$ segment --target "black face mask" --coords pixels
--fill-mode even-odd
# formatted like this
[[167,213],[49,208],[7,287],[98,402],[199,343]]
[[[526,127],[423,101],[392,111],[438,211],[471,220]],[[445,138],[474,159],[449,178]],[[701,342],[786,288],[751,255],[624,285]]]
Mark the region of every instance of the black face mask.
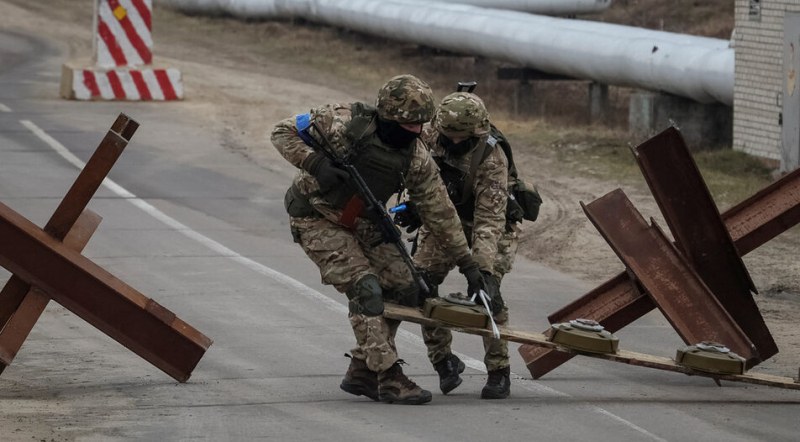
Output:
[[472,150],[476,145],[478,138],[471,137],[461,141],[459,143],[455,143],[449,138],[442,134],[439,134],[438,143],[443,147],[448,154],[455,156],[463,156]]
[[405,149],[410,147],[414,141],[418,138],[420,134],[406,130],[400,126],[400,124],[394,121],[379,119],[377,121],[377,134],[381,141],[396,149]]

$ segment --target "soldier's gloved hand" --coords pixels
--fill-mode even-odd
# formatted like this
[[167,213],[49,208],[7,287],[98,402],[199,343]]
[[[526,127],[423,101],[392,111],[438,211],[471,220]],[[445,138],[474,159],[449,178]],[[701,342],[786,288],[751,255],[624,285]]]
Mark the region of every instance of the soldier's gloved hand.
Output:
[[332,161],[323,154],[315,151],[304,160],[302,165],[304,169],[317,179],[321,189],[328,189],[337,187],[345,183],[349,177],[348,173],[344,170],[334,165]]
[[422,221],[417,210],[416,205],[412,202],[409,201],[404,203],[406,207],[404,210],[395,213],[394,218],[395,224],[405,228],[406,233],[410,233],[417,229],[422,225]]
[[486,284],[482,273],[477,263],[473,260],[471,256],[467,256],[458,263],[460,272],[464,275],[467,280],[468,287],[467,291],[469,296],[478,295],[479,290],[486,290]]
[[489,298],[489,305],[493,315],[499,314],[502,310],[504,306],[504,303],[500,295],[500,285],[497,277],[496,277],[489,272],[483,271],[482,272],[486,287],[486,292]]
[[422,302],[427,298],[433,298],[438,297],[438,285],[443,282],[443,278],[435,276],[429,272],[424,270],[420,270],[419,273],[425,283],[429,288],[429,292],[423,297]]

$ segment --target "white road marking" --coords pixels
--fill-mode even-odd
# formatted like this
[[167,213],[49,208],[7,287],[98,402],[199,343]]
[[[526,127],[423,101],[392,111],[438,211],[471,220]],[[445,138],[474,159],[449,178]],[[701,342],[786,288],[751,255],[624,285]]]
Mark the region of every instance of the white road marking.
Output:
[[10,108],[2,103],[0,103],[0,112],[10,112],[12,111],[11,108]]
[[[330,309],[344,315],[348,314],[348,308],[321,293],[289,276],[239,254],[233,250],[195,231],[159,210],[111,180],[107,178],[102,182],[105,187],[120,197],[125,199],[148,214],[191,239],[199,242],[220,255],[228,258],[254,271],[273,279],[305,296],[321,302]],[[41,139],[72,165],[82,170],[86,165],[59,142],[29,120],[21,120],[20,123]],[[589,405],[589,410],[607,417],[656,441],[665,442],[668,441],[600,407]],[[517,384],[530,391],[537,393],[546,393],[561,397],[571,397],[570,395],[539,383],[522,379],[511,373]],[[421,337],[400,328],[397,336],[421,348],[426,347]],[[486,372],[483,362],[463,354],[456,353],[468,367],[481,372]]]

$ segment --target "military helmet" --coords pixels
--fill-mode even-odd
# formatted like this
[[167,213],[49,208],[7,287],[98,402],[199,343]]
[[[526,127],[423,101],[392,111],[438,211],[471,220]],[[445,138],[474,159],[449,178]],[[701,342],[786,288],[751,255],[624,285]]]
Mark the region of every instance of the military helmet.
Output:
[[378,115],[382,119],[394,121],[401,124],[424,123],[431,119],[434,109],[434,103],[432,90],[427,84],[415,76],[406,74],[394,77],[380,88],[376,104]]
[[473,93],[463,92],[455,92],[445,97],[436,111],[434,115],[432,124],[439,132],[450,138],[455,137],[467,137],[480,136],[489,132],[490,128],[489,116],[482,99]]

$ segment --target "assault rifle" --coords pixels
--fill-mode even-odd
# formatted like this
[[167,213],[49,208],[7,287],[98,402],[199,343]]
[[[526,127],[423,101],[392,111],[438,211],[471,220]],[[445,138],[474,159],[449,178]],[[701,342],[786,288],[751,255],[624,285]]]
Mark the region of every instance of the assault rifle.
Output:
[[456,92],[460,92],[465,91],[469,93],[472,93],[475,89],[477,85],[477,81],[463,82],[459,81],[457,84]]
[[314,121],[312,125],[323,142],[321,144],[312,136],[306,136],[302,139],[316,150],[322,153],[336,165],[348,173],[358,194],[365,204],[365,209],[372,214],[381,234],[383,242],[393,244],[397,249],[424,297],[430,296],[430,288],[420,272],[414,265],[411,257],[402,240],[402,234],[391,218],[384,204],[375,197],[359,172],[346,156],[338,156],[325,133]]

